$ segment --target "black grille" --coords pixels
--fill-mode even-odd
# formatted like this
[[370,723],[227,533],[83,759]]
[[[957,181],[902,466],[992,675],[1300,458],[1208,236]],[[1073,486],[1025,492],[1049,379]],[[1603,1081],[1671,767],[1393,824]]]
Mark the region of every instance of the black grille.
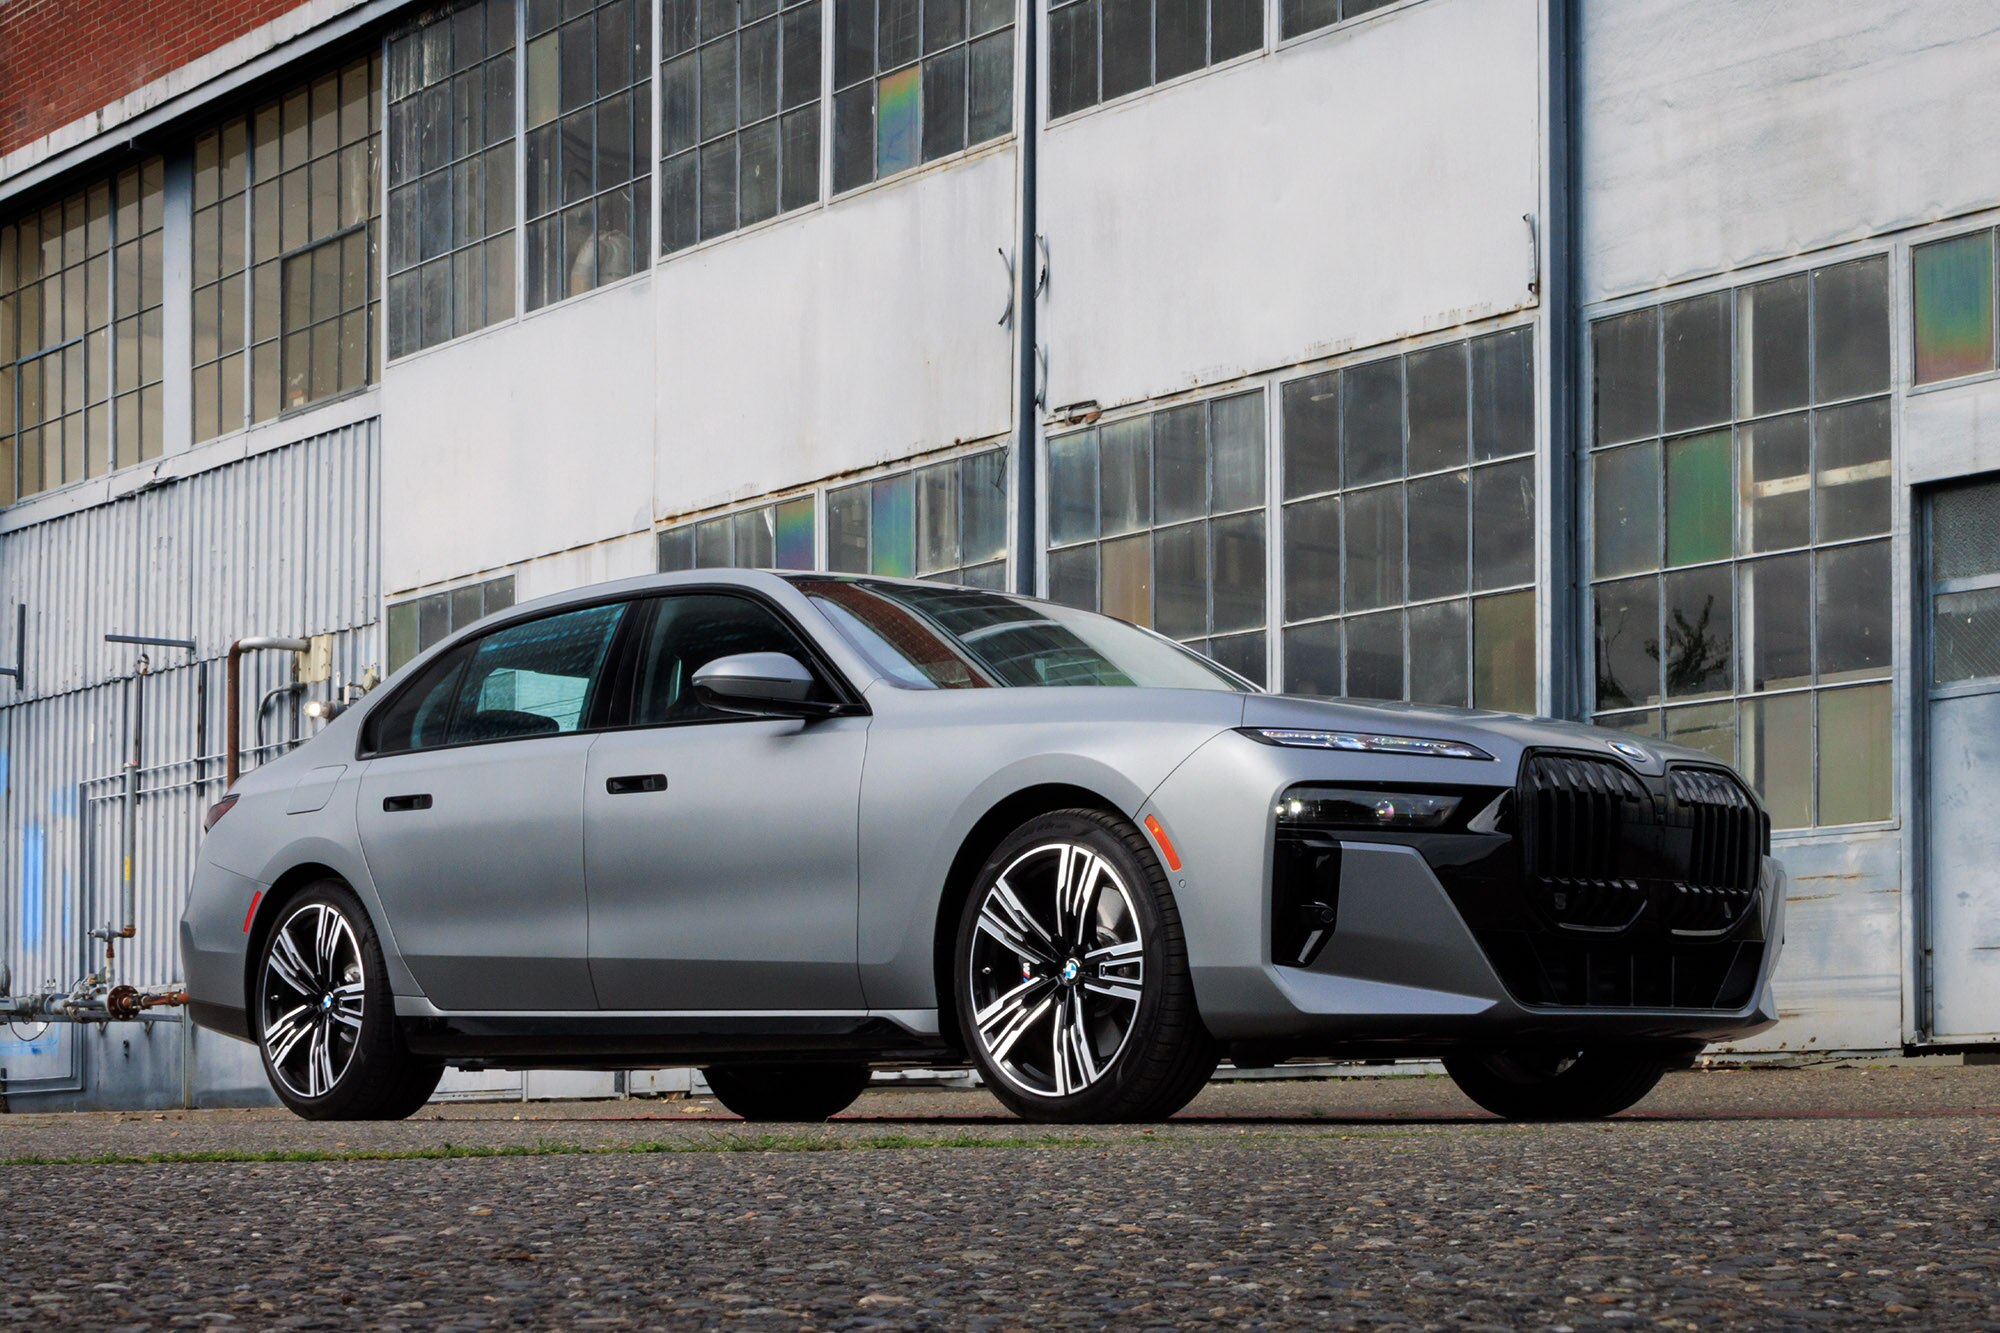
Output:
[[1519,788],[1518,803],[1524,863],[1530,881],[1539,890],[1540,906],[1556,924],[1580,930],[1618,931],[1631,925],[1645,909],[1649,896],[1635,874],[1628,851],[1628,832],[1652,823],[1651,798],[1643,784],[1630,771],[1615,762],[1565,755],[1537,755],[1527,762]]
[[1761,940],[1729,941],[1661,939],[1657,937],[1632,942],[1588,939],[1549,932],[1481,931],[1477,937],[1510,992],[1523,1004],[1542,1006],[1738,1010],[1751,1002],[1765,946]]
[[1714,770],[1674,768],[1668,774],[1674,819],[1688,828],[1686,857],[1674,878],[1675,892],[1666,896],[1661,903],[1664,923],[1675,930],[1707,932],[1728,929],[1746,910],[1758,884],[1761,857],[1768,840],[1768,820],[1734,779]]

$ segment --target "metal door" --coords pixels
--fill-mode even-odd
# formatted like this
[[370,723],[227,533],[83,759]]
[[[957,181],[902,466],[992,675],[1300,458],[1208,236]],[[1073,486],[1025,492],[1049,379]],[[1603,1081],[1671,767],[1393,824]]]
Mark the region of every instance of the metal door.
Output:
[[1936,491],[1928,500],[1926,520],[1927,617],[1926,924],[1929,994],[1928,1037],[1939,1042],[2000,1041],[2000,818],[1995,817],[1994,793],[2000,790],[2000,478],[1988,478]]

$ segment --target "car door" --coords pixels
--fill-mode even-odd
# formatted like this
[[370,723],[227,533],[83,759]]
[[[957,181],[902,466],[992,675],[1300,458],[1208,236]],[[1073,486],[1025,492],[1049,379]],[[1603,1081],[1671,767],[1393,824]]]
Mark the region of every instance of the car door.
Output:
[[425,670],[370,720],[363,747],[373,750],[361,778],[358,819],[363,850],[395,943],[431,1002],[447,1010],[585,1011],[597,1007],[588,964],[588,915],[583,870],[583,783],[607,664],[627,604],[613,603],[569,610],[510,624],[462,645]]
[[628,727],[603,734],[590,750],[583,799],[592,974],[602,1008],[637,1011],[850,1010],[862,1007],[857,965],[857,809],[868,718],[854,715],[811,720],[750,718],[714,710],[694,698],[692,674],[718,656],[776,650],[815,663],[796,631],[770,604],[744,592],[692,591],[655,597],[638,625]]

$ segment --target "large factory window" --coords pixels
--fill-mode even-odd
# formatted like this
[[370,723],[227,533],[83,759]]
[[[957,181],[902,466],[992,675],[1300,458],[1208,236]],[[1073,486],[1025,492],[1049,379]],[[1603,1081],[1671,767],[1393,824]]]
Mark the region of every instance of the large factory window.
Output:
[[1531,332],[1516,329],[1317,373],[1282,385],[1284,684],[1288,691],[1532,711],[1536,701],[1535,486]]
[[1262,0],[1057,0],[1049,9],[1049,115],[1057,118],[1263,48],[1265,18]]
[[1006,587],[1008,488],[1006,449],[994,449],[829,491],[826,496],[827,568],[833,571],[924,578],[997,590]]
[[1006,135],[1012,128],[1014,37],[1012,0],[834,0],[833,189],[842,192]]
[[376,141],[379,133],[379,59],[364,57],[266,102],[246,118],[226,123],[197,138],[195,145],[193,236],[193,436],[198,441],[361,387],[379,377]]
[[512,607],[515,602],[515,577],[506,575],[389,605],[387,610],[389,668],[392,672],[454,632],[496,612]]
[[1595,706],[1599,722],[1703,748],[1744,768],[1781,828],[1885,820],[1891,813],[1891,470],[1887,262],[1877,256],[1600,318],[1592,324],[1591,578],[1595,612]]
[[640,0],[603,0],[595,5],[574,0],[526,0],[525,123],[526,306],[530,311],[644,270],[650,255],[652,128],[651,7]]
[[1921,384],[1995,371],[1995,248],[1992,228],[1916,247],[1913,258],[1914,380]]
[[1049,527],[1048,578],[1051,599],[1154,628],[1262,684],[1266,679],[1266,449],[1265,394],[1258,390],[1167,409],[1052,438],[1048,446]]
[[1396,0],[1281,0],[1281,36],[1288,39],[1384,8]]
[[817,202],[820,196],[822,0],[663,0],[661,42],[661,251],[666,254]]
[[658,534],[658,568],[663,572],[713,568],[767,568],[805,571],[815,568],[815,498],[809,495],[760,506],[664,530]]
[[432,13],[388,43],[388,352],[392,357],[427,348],[514,316],[516,267],[516,11],[513,0],[476,0]]
[[158,456],[162,446],[163,163],[154,157],[42,208],[0,224],[0,504]]

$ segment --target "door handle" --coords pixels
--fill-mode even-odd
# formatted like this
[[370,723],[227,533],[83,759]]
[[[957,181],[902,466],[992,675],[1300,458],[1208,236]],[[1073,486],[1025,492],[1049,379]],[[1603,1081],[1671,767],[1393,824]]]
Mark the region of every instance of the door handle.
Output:
[[385,812],[398,812],[424,810],[432,808],[432,796],[427,793],[414,794],[384,797],[383,808]]
[[658,792],[668,790],[668,780],[664,774],[640,774],[609,777],[606,781],[606,791],[613,795]]

